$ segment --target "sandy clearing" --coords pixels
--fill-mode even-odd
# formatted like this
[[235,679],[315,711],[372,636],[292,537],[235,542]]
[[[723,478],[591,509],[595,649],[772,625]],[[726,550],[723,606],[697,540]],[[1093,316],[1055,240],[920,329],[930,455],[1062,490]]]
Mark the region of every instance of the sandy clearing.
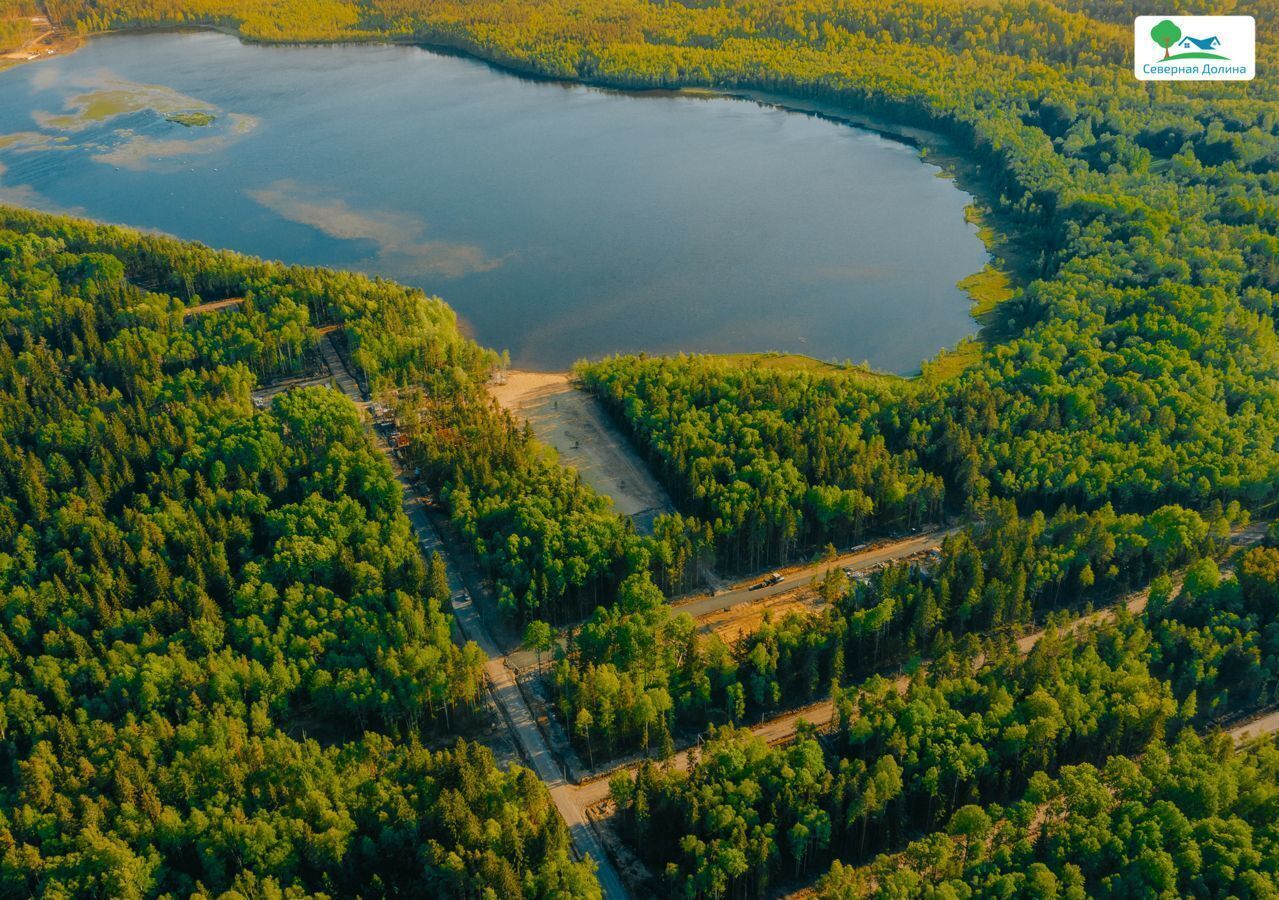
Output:
[[618,512],[632,518],[641,532],[650,534],[654,517],[673,508],[665,492],[649,472],[630,444],[608,421],[595,399],[575,386],[567,373],[510,371],[488,383],[489,392],[501,405],[522,420],[530,423],[538,439],[556,450],[561,461],[577,470],[585,482],[599,493],[611,498]]
[[817,591],[806,585],[791,592],[766,598],[757,604],[746,604],[726,610],[718,610],[698,619],[699,630],[703,633],[713,632],[730,645],[745,636],[753,633],[759,629],[766,614],[771,615],[773,622],[780,622],[788,613],[795,612],[807,615],[816,615],[826,604]]

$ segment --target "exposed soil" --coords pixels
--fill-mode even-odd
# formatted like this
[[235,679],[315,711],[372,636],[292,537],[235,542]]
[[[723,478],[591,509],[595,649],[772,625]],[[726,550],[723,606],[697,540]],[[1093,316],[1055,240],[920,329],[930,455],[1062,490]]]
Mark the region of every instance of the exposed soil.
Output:
[[759,602],[716,611],[698,619],[699,629],[704,633],[714,632],[727,644],[731,645],[741,638],[758,630],[767,613],[775,623],[791,612],[809,615],[817,614],[825,605],[825,601],[807,584],[788,593],[766,597]]
[[40,16],[31,19],[31,36],[16,47],[0,48],[0,69],[19,62],[34,61],[69,52],[77,48],[81,42],[78,36],[70,34],[52,26],[46,17]]
[[489,390],[501,405],[519,418],[530,423],[538,439],[556,450],[561,462],[577,470],[585,482],[599,493],[611,498],[618,513],[632,518],[641,533],[650,533],[655,516],[673,509],[665,492],[652,476],[629,443],[608,420],[595,399],[575,386],[567,373],[548,373],[509,371],[490,381]]

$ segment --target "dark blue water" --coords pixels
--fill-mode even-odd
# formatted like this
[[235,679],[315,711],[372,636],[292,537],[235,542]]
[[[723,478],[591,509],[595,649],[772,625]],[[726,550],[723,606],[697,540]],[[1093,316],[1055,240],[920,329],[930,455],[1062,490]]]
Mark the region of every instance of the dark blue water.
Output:
[[[483,344],[508,349],[519,366],[562,369],[576,359],[623,351],[792,351],[902,371],[975,330],[957,280],[982,268],[987,255],[962,209],[970,199],[909,148],[866,131],[746,101],[678,96],[636,96],[516,78],[471,60],[392,46],[259,47],[216,33],[114,35],[92,40],[74,55],[0,71],[0,199],[152,229],[285,261],[355,268],[416,284],[452,303]],[[172,120],[192,112],[215,117],[204,127]]]

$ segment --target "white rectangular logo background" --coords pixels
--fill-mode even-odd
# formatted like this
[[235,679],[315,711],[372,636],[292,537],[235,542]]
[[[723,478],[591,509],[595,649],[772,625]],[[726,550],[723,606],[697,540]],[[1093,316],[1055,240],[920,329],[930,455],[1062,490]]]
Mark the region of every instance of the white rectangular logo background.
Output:
[[1137,16],[1134,26],[1134,73],[1139,80],[1195,81],[1251,80],[1255,74],[1255,21],[1252,16],[1169,16]]

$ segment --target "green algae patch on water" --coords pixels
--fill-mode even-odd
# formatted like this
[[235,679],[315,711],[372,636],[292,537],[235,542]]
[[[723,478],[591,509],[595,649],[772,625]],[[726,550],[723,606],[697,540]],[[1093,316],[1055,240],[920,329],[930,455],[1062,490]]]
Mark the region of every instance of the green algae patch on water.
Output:
[[166,138],[120,131],[118,144],[93,155],[93,160],[117,167],[139,171],[148,171],[171,167],[179,161],[197,156],[207,156],[221,151],[257,128],[259,120],[251,115],[231,113],[207,134],[199,137],[182,137]]
[[108,82],[103,88],[84,92],[68,98],[65,104],[66,113],[34,112],[33,116],[42,128],[67,132],[77,132],[122,116],[149,110],[167,118],[204,116],[208,121],[201,120],[198,124],[206,125],[213,121],[217,110],[214,106],[164,86],[116,80]]

